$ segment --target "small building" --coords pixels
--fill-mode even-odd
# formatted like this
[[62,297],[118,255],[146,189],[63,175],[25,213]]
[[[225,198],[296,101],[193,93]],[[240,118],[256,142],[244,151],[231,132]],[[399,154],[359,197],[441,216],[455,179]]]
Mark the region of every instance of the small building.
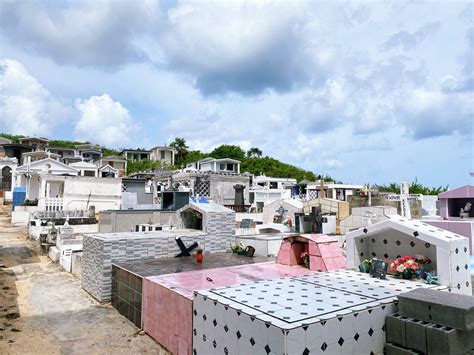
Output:
[[139,149],[134,149],[136,150],[130,149],[124,149],[126,150],[122,150],[119,154],[122,158],[126,160],[133,161],[150,160],[150,156],[152,152],[151,150]]
[[306,186],[306,199],[309,200],[316,199],[322,197],[332,199],[336,199],[342,201],[348,201],[348,197],[351,196],[356,195],[357,191],[363,190],[365,188],[364,185],[341,184],[329,182],[316,182],[312,183],[308,183]]
[[12,143],[12,140],[5,137],[0,136],[0,145],[8,144]]
[[84,161],[80,161],[78,162],[70,163],[69,166],[74,168],[78,170],[79,172],[78,176],[99,177],[98,171],[98,167],[95,164]]
[[35,150],[37,151],[27,152],[22,154],[22,158],[21,163],[22,165],[49,158],[59,161],[61,157],[59,154],[52,153],[47,151],[39,150]]
[[114,169],[118,170],[118,177],[122,177],[126,176],[127,166],[127,162],[126,160],[116,156],[105,156],[107,157],[102,157],[99,162],[101,169],[106,166],[108,165]]
[[60,187],[55,185],[47,187],[46,185],[42,186],[41,178],[43,175],[58,176],[77,176],[79,172],[78,170],[54,159],[49,158],[41,160],[19,166],[16,170],[16,177],[15,186],[26,187],[26,198],[30,200],[40,199],[40,197],[61,195]]
[[175,161],[176,149],[172,147],[166,146],[157,146],[153,148],[152,147],[150,154],[150,158],[148,159],[155,161],[160,161],[163,163],[170,165],[174,165]]
[[439,276],[440,284],[448,287],[449,291],[463,294],[472,295],[470,261],[468,239],[443,229],[426,224],[421,221],[411,220],[398,216],[390,216],[390,218],[378,223],[347,233],[347,268],[357,269],[359,264],[365,259],[377,258],[383,260],[392,261],[399,257],[421,255],[429,258],[431,262],[427,267],[427,271],[436,271]]
[[46,150],[47,151],[60,156],[60,161],[66,164],[67,164],[75,161],[70,161],[73,160],[78,159],[77,161],[81,160],[81,157],[77,156],[76,149],[72,148],[62,147],[53,147],[49,146]]
[[49,145],[49,141],[47,138],[37,137],[24,137],[19,140],[20,145],[21,144],[26,145],[33,147],[33,149],[38,150],[45,150]]
[[249,191],[249,202],[257,211],[261,211],[265,205],[276,200],[287,199],[291,199],[292,188],[297,183],[296,179],[286,178],[280,178],[268,177],[264,175],[260,175],[253,179],[253,184]]
[[187,168],[194,169],[202,171],[223,172],[228,172],[233,173],[240,174],[240,161],[234,159],[226,158],[217,159],[210,157],[191,163],[187,164]]
[[31,152],[35,149],[34,148],[28,145],[21,144],[17,143],[6,143],[8,144],[3,144],[2,146],[5,152],[5,156],[9,157],[10,158],[16,158],[19,164],[22,160],[22,156],[24,153]]
[[122,178],[122,209],[137,209],[154,208],[154,204],[153,193],[150,188],[149,183],[150,180],[145,179],[133,178]]
[[102,150],[100,146],[93,144],[88,143],[84,144],[76,145],[76,150],[82,158],[87,161],[93,161],[91,162],[99,161],[102,157]]

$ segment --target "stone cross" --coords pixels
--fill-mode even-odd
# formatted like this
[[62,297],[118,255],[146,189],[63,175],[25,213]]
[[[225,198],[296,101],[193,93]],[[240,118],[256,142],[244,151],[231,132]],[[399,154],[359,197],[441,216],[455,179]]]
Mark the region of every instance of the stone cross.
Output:
[[279,209],[274,212],[277,212],[282,218],[284,214],[284,213],[289,211],[285,209],[283,209],[285,208],[281,205]]
[[422,195],[418,194],[414,194],[410,195],[409,192],[409,184],[406,182],[402,182],[400,185],[400,195],[394,194],[388,195],[387,197],[389,201],[395,201],[400,202],[401,209],[401,213],[402,217],[411,219],[411,213],[409,203],[410,200],[414,200],[416,201],[422,199]]

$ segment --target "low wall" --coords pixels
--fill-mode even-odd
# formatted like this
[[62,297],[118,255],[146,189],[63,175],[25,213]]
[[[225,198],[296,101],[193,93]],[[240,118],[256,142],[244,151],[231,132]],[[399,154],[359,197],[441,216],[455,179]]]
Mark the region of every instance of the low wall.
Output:
[[39,209],[38,208],[37,206],[16,206],[14,211],[12,211],[11,223],[14,224],[18,224],[26,226],[28,224],[30,220],[30,216],[31,212],[35,212]]
[[113,233],[134,231],[136,225],[149,223],[176,226],[177,224],[176,211],[162,211],[149,209],[151,210],[113,210],[101,211],[99,214],[99,233]]
[[[100,230],[98,224],[84,224],[82,225],[71,225],[74,234],[79,234],[96,233]],[[40,235],[41,234],[48,233],[48,232],[51,228],[51,226],[31,226],[30,224],[29,229],[29,239],[34,240],[38,240]]]

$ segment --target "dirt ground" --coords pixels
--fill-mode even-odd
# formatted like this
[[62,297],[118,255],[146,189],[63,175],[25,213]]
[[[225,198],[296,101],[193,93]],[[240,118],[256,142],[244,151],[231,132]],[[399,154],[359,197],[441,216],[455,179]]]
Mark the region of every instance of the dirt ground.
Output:
[[47,256],[41,254],[37,242],[28,241],[24,233],[14,231],[9,224],[8,211],[4,206],[0,206],[0,354],[111,354],[115,353],[138,354],[170,354],[147,335],[140,335],[132,323],[118,313],[109,305],[101,305],[81,289],[79,280],[70,274],[62,270],[60,266],[51,262]]

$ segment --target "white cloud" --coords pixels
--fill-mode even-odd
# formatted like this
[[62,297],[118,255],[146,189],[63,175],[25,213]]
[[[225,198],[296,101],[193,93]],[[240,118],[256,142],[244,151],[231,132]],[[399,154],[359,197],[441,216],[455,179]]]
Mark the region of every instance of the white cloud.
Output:
[[54,97],[31,75],[22,64],[14,60],[8,59],[2,59],[0,63],[0,131],[26,135],[50,135],[55,126],[65,119],[71,113],[70,108]]
[[80,117],[76,124],[74,133],[78,140],[87,140],[107,146],[117,148],[124,147],[131,142],[132,134],[136,132],[138,128],[136,124],[132,119],[128,110],[119,102],[115,101],[107,93],[100,96],[93,96],[85,100],[76,99],[75,108],[80,112]]

